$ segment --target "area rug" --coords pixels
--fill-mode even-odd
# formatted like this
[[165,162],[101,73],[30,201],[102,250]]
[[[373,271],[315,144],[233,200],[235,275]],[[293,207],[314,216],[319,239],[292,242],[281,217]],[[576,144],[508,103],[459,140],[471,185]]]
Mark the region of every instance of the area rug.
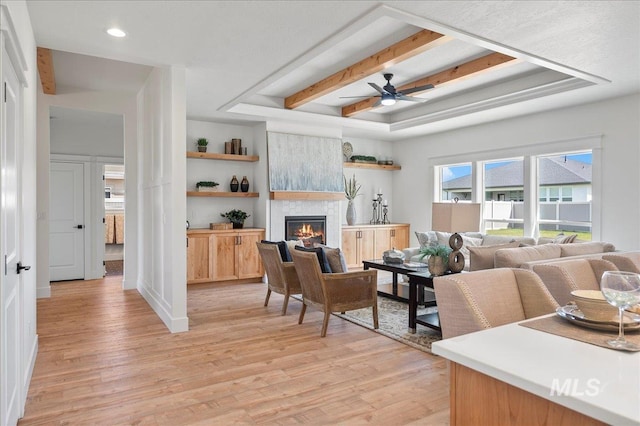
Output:
[[[334,313],[334,315],[369,329],[420,350],[431,353],[431,343],[441,340],[441,335],[436,331],[418,324],[416,334],[408,333],[408,304],[379,296],[378,299],[378,309],[379,329],[374,330],[372,316],[372,308],[366,308],[344,312],[346,314]],[[417,314],[420,315],[428,313],[437,312],[437,307],[419,307]]]

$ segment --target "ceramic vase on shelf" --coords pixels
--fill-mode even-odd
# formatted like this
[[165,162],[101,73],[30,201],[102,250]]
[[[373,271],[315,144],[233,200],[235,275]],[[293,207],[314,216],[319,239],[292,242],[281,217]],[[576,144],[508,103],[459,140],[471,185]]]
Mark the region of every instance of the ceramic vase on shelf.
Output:
[[248,192],[249,188],[249,182],[246,176],[243,176],[243,178],[240,184],[241,193],[242,192]]
[[348,203],[346,214],[346,220],[348,225],[351,226],[355,224],[356,222],[356,211],[355,206],[353,202],[353,200],[349,200]]
[[235,174],[233,176],[230,183],[230,188],[231,192],[238,192],[239,186],[239,182]]

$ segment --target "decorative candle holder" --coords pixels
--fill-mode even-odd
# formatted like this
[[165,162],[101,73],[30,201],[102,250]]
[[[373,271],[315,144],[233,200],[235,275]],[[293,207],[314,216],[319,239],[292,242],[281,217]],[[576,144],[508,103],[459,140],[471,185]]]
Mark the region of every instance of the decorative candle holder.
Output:
[[388,204],[384,204],[386,205],[383,205],[383,215],[382,224],[389,224],[390,222],[388,218]]
[[372,218],[370,222],[370,224],[376,224],[377,222],[377,209],[378,203],[377,199],[373,199],[372,202]]

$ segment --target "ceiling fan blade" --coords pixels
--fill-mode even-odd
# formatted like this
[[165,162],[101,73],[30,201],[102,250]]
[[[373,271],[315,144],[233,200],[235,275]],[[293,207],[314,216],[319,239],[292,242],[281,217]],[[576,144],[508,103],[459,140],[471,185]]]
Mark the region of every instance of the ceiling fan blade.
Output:
[[435,85],[429,84],[421,86],[420,86],[403,90],[402,89],[402,94],[409,94],[423,91],[431,89],[433,89]]
[[397,96],[398,101],[399,100],[415,102],[419,102],[419,103],[428,101],[428,99],[419,98],[406,96],[402,94],[401,94]]
[[378,92],[382,94],[386,93],[381,87],[374,83],[369,82],[368,84],[373,88],[378,91]]
[[367,95],[369,96],[342,96],[338,98],[345,98],[343,99],[350,98],[366,98],[375,97],[379,97],[379,95],[375,95],[373,96]]

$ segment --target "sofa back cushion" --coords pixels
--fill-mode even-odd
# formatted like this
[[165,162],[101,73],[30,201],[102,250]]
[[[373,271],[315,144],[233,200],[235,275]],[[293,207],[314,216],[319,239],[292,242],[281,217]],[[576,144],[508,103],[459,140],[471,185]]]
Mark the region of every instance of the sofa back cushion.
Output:
[[468,248],[470,254],[469,258],[470,262],[470,271],[474,271],[494,268],[494,256],[496,251],[502,249],[519,247],[520,243],[516,241],[507,243],[489,246],[469,247]]
[[528,246],[536,245],[536,239],[532,237],[516,237],[512,236],[492,235],[486,235],[482,236],[482,246],[490,246],[502,244],[509,243],[516,241]]
[[494,264],[495,268],[502,268],[506,267],[511,268],[519,268],[522,263],[538,260],[551,259],[560,257],[561,253],[560,245],[556,244],[545,244],[543,245],[539,245],[527,247],[508,248],[497,250],[494,255]]
[[615,247],[613,244],[604,242],[587,242],[583,243],[561,244],[561,257],[583,255],[615,251]]

